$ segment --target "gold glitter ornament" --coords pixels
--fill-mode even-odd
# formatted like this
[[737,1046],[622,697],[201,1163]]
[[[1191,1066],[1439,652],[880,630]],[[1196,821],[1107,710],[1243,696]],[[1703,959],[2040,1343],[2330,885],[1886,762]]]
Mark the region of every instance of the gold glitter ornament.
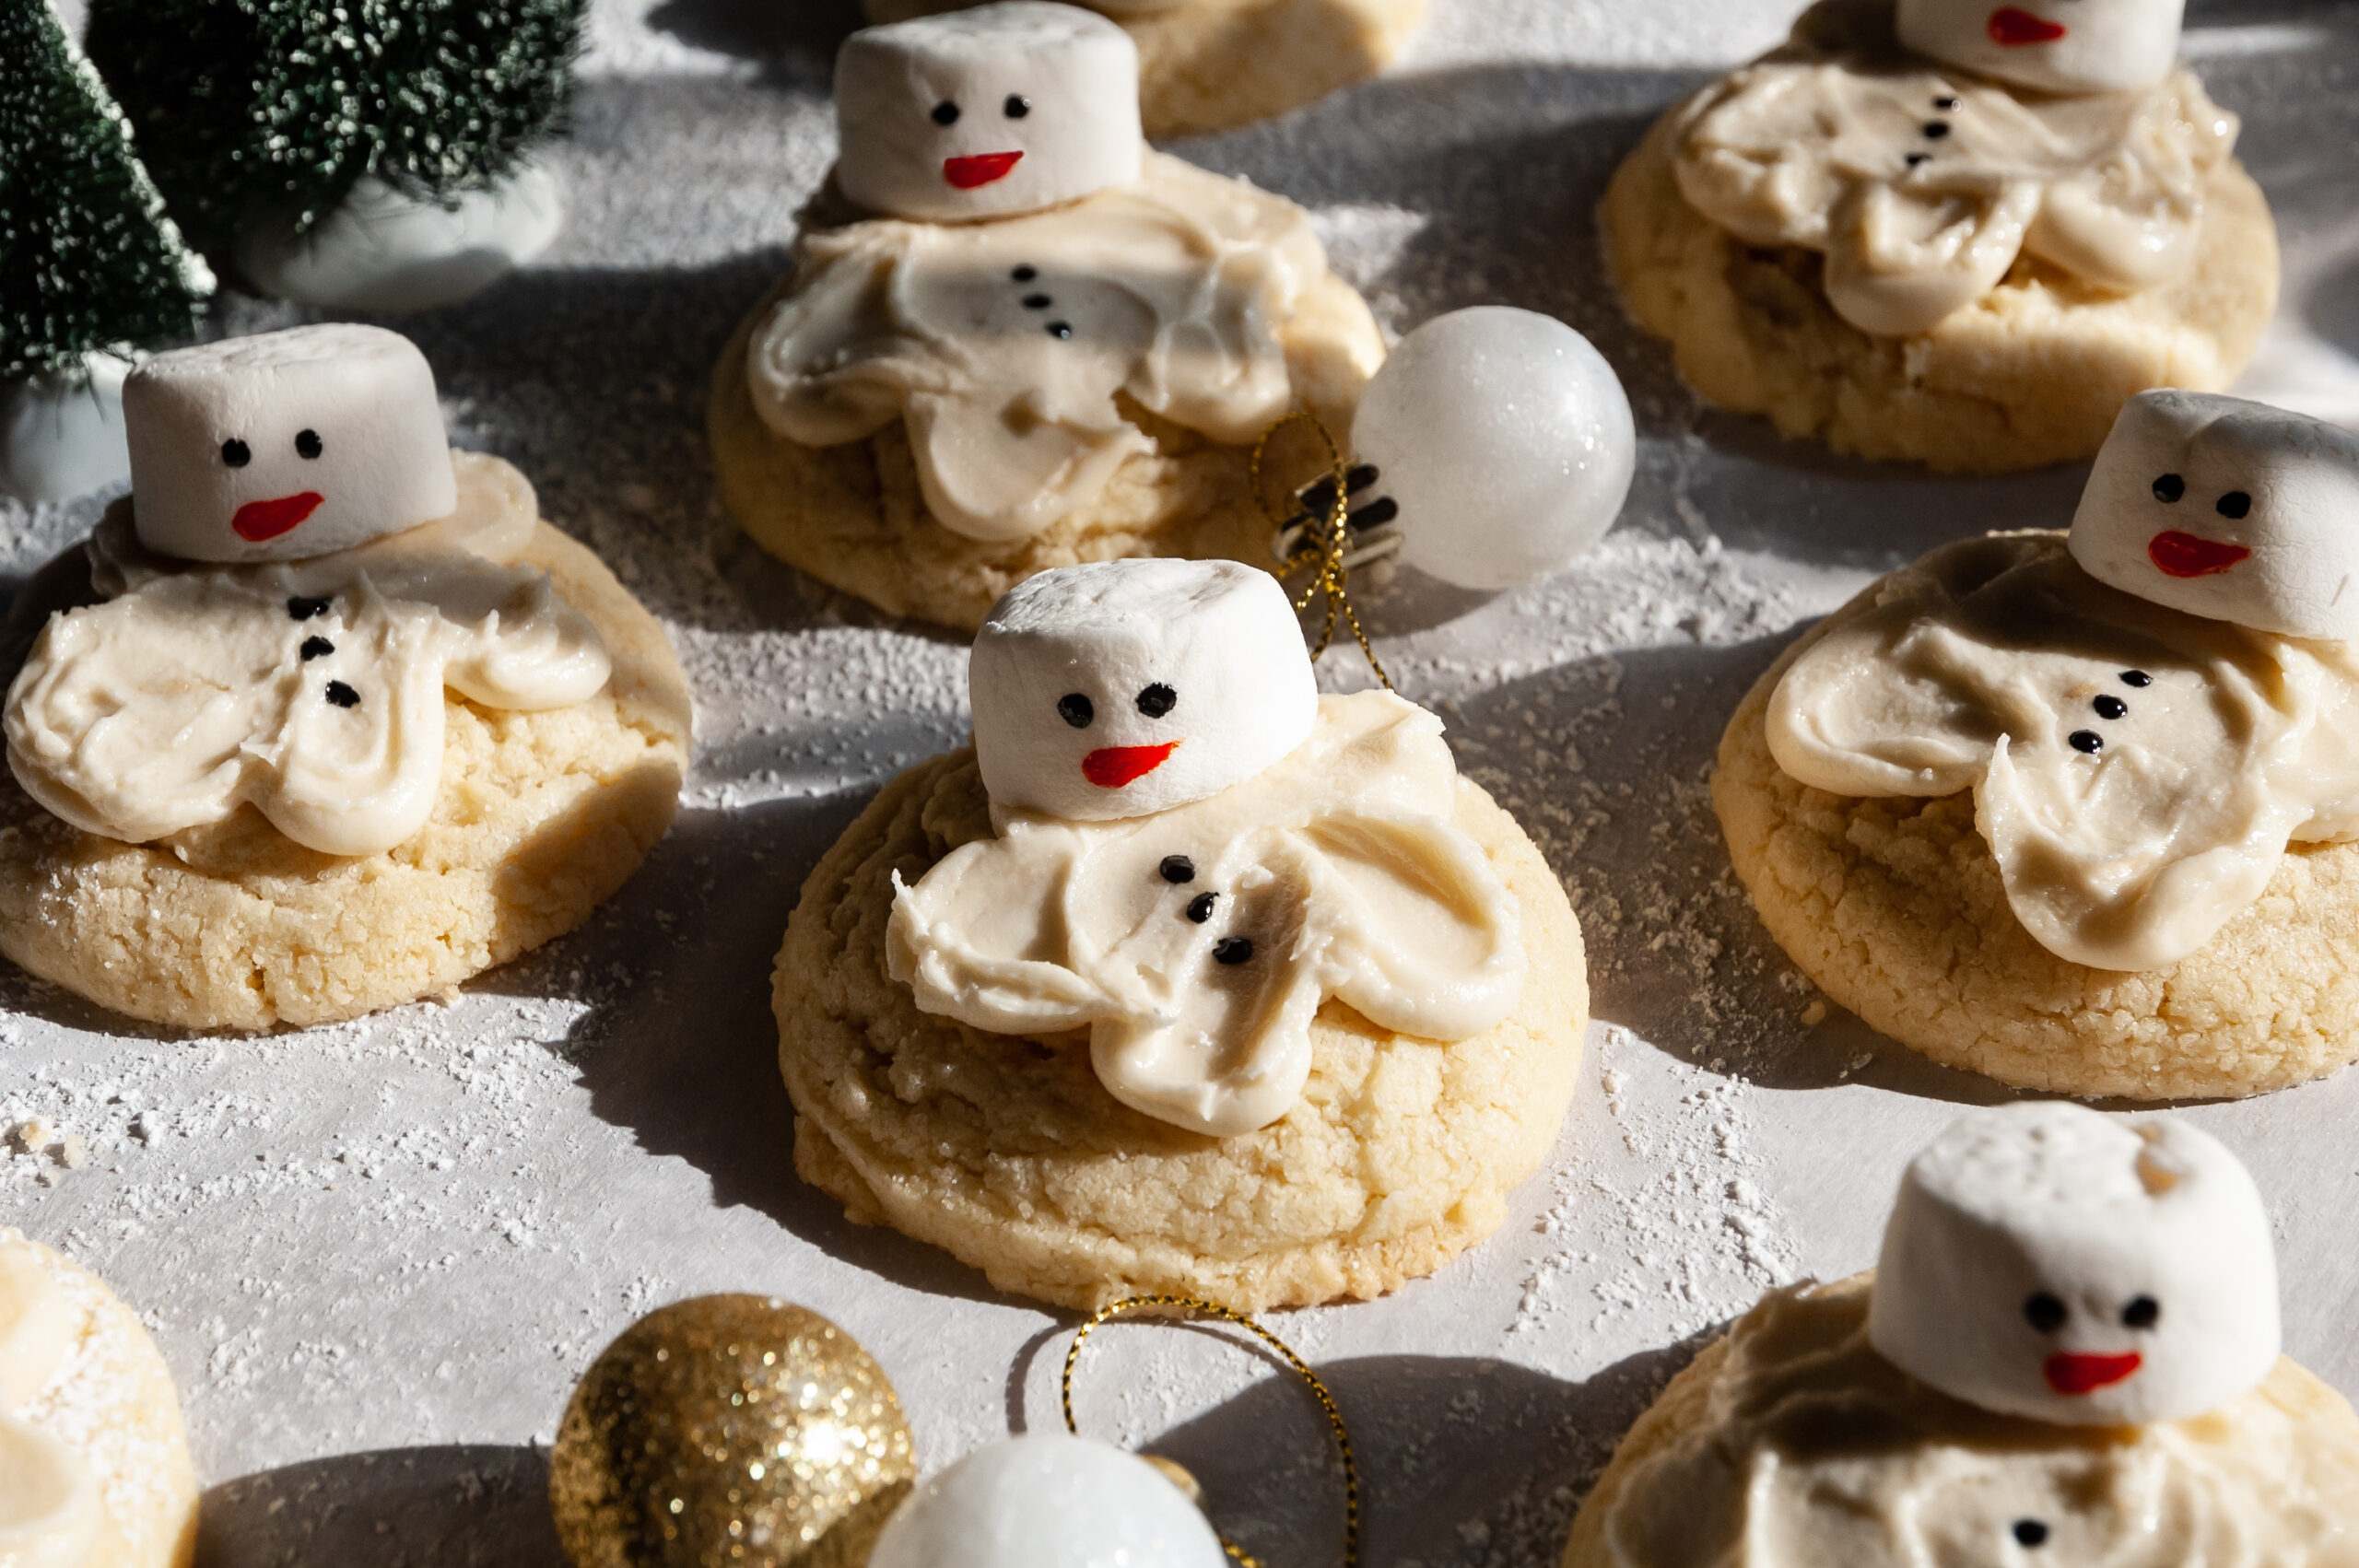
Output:
[[690,1299],[660,1309],[628,1328],[593,1364],[569,1403],[551,1457],[551,1504],[561,1542],[576,1568],[857,1568],[916,1477],[913,1445],[897,1394],[883,1371],[851,1338],[817,1315],[774,1298],[732,1293]]

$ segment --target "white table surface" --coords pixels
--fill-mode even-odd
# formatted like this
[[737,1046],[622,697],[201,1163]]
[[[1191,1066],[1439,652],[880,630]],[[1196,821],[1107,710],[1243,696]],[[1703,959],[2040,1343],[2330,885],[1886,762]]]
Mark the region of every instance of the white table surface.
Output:
[[[885,778],[964,735],[963,646],[816,589],[737,536],[714,497],[700,427],[706,374],[731,325],[771,280],[834,145],[823,62],[850,20],[839,0],[600,0],[574,136],[557,155],[576,207],[554,252],[475,303],[399,322],[433,358],[457,439],[510,456],[539,485],[546,513],[597,547],[670,627],[698,690],[700,747],[683,815],[645,869],[582,932],[468,986],[460,1000],[259,1039],[182,1038],[115,1021],[10,970],[0,980],[0,1122],[38,1116],[88,1141],[86,1167],[0,1153],[0,1219],[73,1252],[143,1309],[177,1373],[207,1495],[204,1558],[217,1564],[554,1565],[542,1452],[575,1376],[635,1315],[690,1293],[762,1290],[808,1304],[861,1338],[898,1382],[929,1466],[1017,1426],[1051,1424],[1067,1319],[991,1291],[976,1273],[891,1233],[858,1229],[792,1176],[790,1109],[775,1072],[767,974],[803,874]],[[1730,872],[1704,782],[1724,714],[1784,639],[1875,573],[1982,527],[2067,520],[2079,470],[1967,483],[1837,460],[1696,405],[1618,310],[1597,257],[1591,207],[1646,122],[1682,90],[1782,34],[1791,0],[1436,0],[1434,23],[1396,73],[1283,121],[1179,149],[1311,205],[1336,262],[1397,332],[1450,307],[1498,300],[1554,312],[1592,336],[1629,382],[1643,439],[1638,480],[1621,526],[1595,554],[1549,583],[1495,599],[1403,582],[1377,605],[1383,655],[1408,694],[1443,706],[1461,758],[1532,830],[1572,893],[1589,938],[1597,1011],[1578,1100],[1548,1165],[1514,1194],[1505,1229],[1446,1270],[1382,1301],[1270,1318],[1331,1379],[1363,1452],[1370,1564],[1551,1564],[1587,1478],[1695,1340],[1777,1283],[1868,1264],[1901,1163],[1962,1106],[2001,1097],[1995,1084],[1935,1069],[1840,1013],[1806,1026],[1811,993],[1761,931]],[[2246,116],[2242,154],[2274,203],[2286,252],[2286,299],[2248,390],[2341,419],[2359,412],[2359,7],[2195,0],[2187,45],[2220,101]],[[1277,1568],[1335,1562],[1339,1505],[1311,1409],[1269,1363],[1185,1329],[1113,1328],[1083,1372],[1086,1428],[1173,1454],[1206,1480],[1217,1522]],[[2187,1110],[2246,1155],[2278,1215],[2292,1352],[2359,1392],[2359,1344],[2341,1317],[2359,1260],[2358,1073],[2257,1101]],[[31,512],[0,504],[0,568],[16,580],[89,525],[88,504]],[[238,331],[293,319],[247,300],[228,310]],[[1356,654],[1335,653],[1324,678],[1360,685]]]

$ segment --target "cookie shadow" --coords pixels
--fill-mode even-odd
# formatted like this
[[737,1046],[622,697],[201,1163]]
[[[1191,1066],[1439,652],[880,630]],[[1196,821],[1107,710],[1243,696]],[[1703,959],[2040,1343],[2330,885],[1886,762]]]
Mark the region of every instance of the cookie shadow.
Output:
[[213,1486],[202,1497],[196,1555],[199,1568],[568,1568],[549,1512],[547,1456],[539,1446],[452,1445],[344,1455],[264,1471]]

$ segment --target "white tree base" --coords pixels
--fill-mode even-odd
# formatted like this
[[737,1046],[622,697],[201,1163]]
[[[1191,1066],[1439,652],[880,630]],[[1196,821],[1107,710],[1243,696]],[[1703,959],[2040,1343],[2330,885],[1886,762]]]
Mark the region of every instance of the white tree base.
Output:
[[0,384],[0,494],[29,503],[47,503],[68,499],[128,479],[129,466],[120,392],[130,363],[108,355],[92,355],[87,361],[88,377],[76,373],[39,376]]
[[545,252],[562,226],[566,203],[554,173],[537,163],[528,163],[505,183],[488,190],[461,193],[451,205],[412,199],[373,176],[363,176],[341,206],[307,234],[297,238],[286,223],[266,223],[240,237],[238,260],[247,278],[264,292],[290,301],[329,310],[391,311],[426,310],[460,301]]

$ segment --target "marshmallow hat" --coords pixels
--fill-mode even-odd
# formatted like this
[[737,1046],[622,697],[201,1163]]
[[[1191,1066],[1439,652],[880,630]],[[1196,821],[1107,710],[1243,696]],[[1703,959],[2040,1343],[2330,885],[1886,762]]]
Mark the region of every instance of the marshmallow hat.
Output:
[[2335,640],[2359,639],[2359,435],[2303,415],[2226,396],[2167,390],[2140,393],[2124,406],[2095,461],[2070,532],[2070,552],[2092,576],[2124,591],[2191,614],[2291,637]]
[[2167,75],[2177,56],[2185,0],[1897,0],[1896,28],[1901,43],[1915,53],[2001,80],[2053,93],[2076,94],[2154,87]]
[[836,180],[846,195],[871,210],[907,218],[950,222],[1027,213],[1069,202],[1139,178],[1144,145],[1139,118],[1137,47],[1121,26],[1093,12],[1041,0],[1003,0],[997,4],[860,29],[839,50],[834,75],[840,145]]
[[2281,1323],[2270,1218],[2246,1169],[2220,1142],[2183,1122],[2154,1117],[2132,1122],[2067,1103],[2024,1103],[1975,1111],[1955,1123],[1910,1164],[1887,1226],[1871,1300],[1868,1336],[1877,1352],[1923,1383],[1988,1410],[2067,1425],[2139,1424],[2200,1416],[2259,1384],[2279,1357]]
[[234,563],[322,556],[446,516],[458,505],[454,474],[430,366],[407,338],[377,327],[331,322],[161,353],[133,370],[123,392],[137,536],[153,551],[189,559]]
[[1126,559],[1053,568],[1025,580],[1001,599],[978,633],[970,660],[969,685],[980,772],[996,809],[1035,811],[1074,821],[1140,816],[1203,799],[1260,774],[1306,740],[1317,717],[1318,693],[1299,625],[1282,587],[1267,573],[1235,562]]

